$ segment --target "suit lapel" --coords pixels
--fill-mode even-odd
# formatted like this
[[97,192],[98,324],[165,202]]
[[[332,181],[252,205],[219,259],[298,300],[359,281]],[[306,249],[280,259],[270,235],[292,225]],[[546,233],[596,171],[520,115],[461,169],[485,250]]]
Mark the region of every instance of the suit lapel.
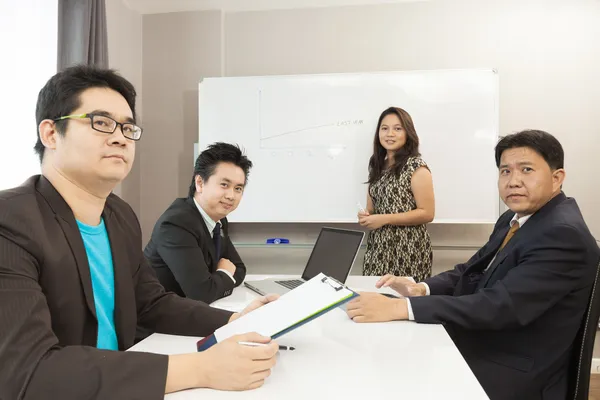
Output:
[[[498,265],[506,258],[508,254],[507,247],[509,247],[507,243],[504,249],[503,249],[497,254],[492,263],[489,267],[485,272],[478,287],[482,288],[486,286]],[[515,240],[514,236],[511,240],[511,242]]]
[[115,295],[114,322],[120,349],[124,349],[130,346],[132,343],[125,343],[124,338],[132,338],[136,335],[134,331],[127,332],[128,328],[137,325],[130,322],[136,318],[136,311],[128,305],[135,305],[135,295],[133,289],[134,286],[130,270],[130,265],[131,261],[128,256],[128,249],[123,239],[124,235],[119,225],[118,221],[113,215],[112,211],[107,206],[103,215],[109,239],[113,261],[114,279]]
[[[508,223],[507,226],[499,229],[495,236],[490,240],[489,248],[485,255],[480,258],[480,261],[475,264],[470,268],[471,272],[480,272],[484,270],[489,264],[497,253],[509,229]],[[493,264],[497,261],[494,259]]]
[[57,219],[64,233],[73,255],[78,269],[81,283],[86,303],[93,316],[97,319],[91,277],[87,255],[81,234],[73,216],[71,215],[72,221],[68,221],[57,215]]
[[38,192],[42,195],[55,214],[56,219],[64,233],[66,239],[68,243],[77,267],[86,303],[94,318],[97,318],[90,272],[88,260],[83,241],[73,213],[69,206],[48,180],[44,176],[40,176],[36,188]]
[[218,263],[218,260],[216,260],[216,250],[214,247],[214,243],[211,236],[211,232],[208,229],[204,220],[193,199],[194,198],[187,198],[186,202],[188,206],[192,207],[192,213],[198,221],[204,234],[204,236],[210,245],[207,247],[212,260],[213,260],[215,267]]
[[[516,231],[514,235],[505,246],[504,248],[497,253],[496,257],[484,275],[480,287],[485,287],[494,273],[496,269],[512,251],[517,242],[527,235],[528,230],[534,229],[534,224],[530,225],[533,215],[528,222],[521,228]],[[504,235],[505,236],[508,231],[508,228],[507,231]]]
[[463,277],[456,289],[455,294],[460,295],[472,294],[482,285],[482,281],[486,278],[484,271],[485,269],[493,259],[505,236],[509,228],[508,226],[499,230],[490,241],[488,250],[479,260],[472,265],[463,273]]

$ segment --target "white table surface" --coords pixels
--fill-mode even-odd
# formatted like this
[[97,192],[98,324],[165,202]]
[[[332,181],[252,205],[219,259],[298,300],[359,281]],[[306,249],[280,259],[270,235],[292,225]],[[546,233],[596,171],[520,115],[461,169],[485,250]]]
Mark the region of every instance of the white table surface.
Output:
[[[465,400],[488,398],[466,363],[441,325],[418,324],[410,321],[363,324],[358,324],[349,319],[342,309],[336,309],[277,339],[278,343],[296,347],[295,351],[280,351],[276,366],[262,388],[243,392],[229,392],[206,389],[196,389],[166,395],[167,400],[202,399],[311,399],[371,399],[376,398]],[[154,334],[128,350],[168,354],[194,353],[198,337],[192,337]],[[241,285],[229,297],[216,301],[213,306],[238,312],[258,295]],[[374,291],[375,277],[350,276],[346,284],[354,289]],[[245,280],[256,280],[266,276],[248,275]]]

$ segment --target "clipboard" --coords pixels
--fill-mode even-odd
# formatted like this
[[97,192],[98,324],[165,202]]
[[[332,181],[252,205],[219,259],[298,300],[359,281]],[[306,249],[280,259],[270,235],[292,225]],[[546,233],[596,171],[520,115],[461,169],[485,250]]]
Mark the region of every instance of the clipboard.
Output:
[[257,332],[262,335],[270,337],[274,339],[284,335],[321,316],[358,296],[358,294],[335,279],[321,273],[300,286],[288,292],[275,301],[261,307],[216,330],[213,334],[197,342],[197,351],[203,351],[218,343],[236,335],[251,332]]

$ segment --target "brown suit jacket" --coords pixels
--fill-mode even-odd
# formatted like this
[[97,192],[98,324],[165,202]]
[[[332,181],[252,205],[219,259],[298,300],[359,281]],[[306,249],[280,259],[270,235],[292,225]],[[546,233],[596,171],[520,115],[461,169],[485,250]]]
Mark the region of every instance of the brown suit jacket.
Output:
[[[107,351],[95,348],[97,339],[97,322],[90,273],[85,248],[72,211],[50,182],[42,176],[34,176],[20,187],[0,192],[0,399],[136,399],[163,399],[168,361],[168,356],[144,353]],[[163,333],[205,336],[226,323],[232,313],[210,307],[203,303],[183,298],[165,291],[146,262],[142,252],[141,233],[137,218],[129,205],[115,195],[109,195],[103,214],[112,250],[115,285],[115,323],[120,351],[132,346],[137,325]]]

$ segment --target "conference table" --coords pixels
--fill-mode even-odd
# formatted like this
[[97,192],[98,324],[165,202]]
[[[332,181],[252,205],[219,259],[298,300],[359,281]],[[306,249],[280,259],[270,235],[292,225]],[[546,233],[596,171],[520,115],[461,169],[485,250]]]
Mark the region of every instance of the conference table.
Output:
[[[164,399],[173,400],[200,399],[204,400],[289,399],[375,399],[379,398],[400,399],[418,399],[471,400],[488,399],[479,383],[444,329],[441,325],[415,323],[410,321],[358,324],[349,319],[342,306],[277,339],[278,344],[293,346],[295,350],[281,350],[277,356],[277,364],[261,388],[242,392],[232,392],[207,389],[196,389],[169,394]],[[192,337],[154,334],[132,347],[129,351],[142,351],[169,355],[194,352],[196,342],[201,337]],[[238,312],[259,295],[242,285],[233,291],[232,295],[214,302],[211,306]],[[376,277],[350,276],[346,283],[352,289],[362,291],[392,291],[389,289],[375,290]],[[266,275],[247,275],[246,281],[264,279]],[[267,277],[297,278],[297,276],[271,275]]]

